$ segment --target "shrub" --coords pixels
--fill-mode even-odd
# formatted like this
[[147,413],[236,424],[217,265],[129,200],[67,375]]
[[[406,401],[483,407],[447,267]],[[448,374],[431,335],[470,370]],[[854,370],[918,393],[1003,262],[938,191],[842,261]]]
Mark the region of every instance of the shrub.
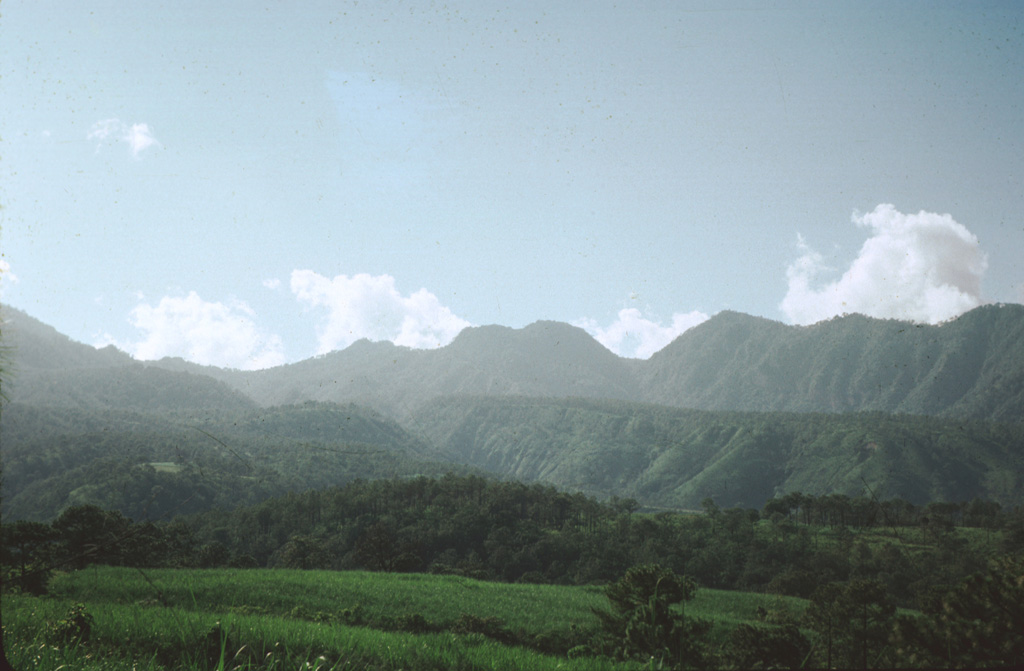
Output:
[[458,634],[479,634],[505,644],[513,644],[517,642],[517,638],[505,625],[501,619],[493,616],[483,617],[463,613],[450,628],[452,632]]
[[59,645],[74,645],[88,642],[91,635],[93,620],[93,616],[87,612],[84,604],[79,603],[72,606],[63,618],[49,625],[47,638],[53,643]]
[[349,608],[343,609],[339,614],[339,618],[342,623],[351,626],[361,626],[367,623],[367,619],[364,610],[360,603]]
[[429,633],[441,630],[438,626],[428,620],[422,615],[417,612],[412,614],[399,616],[395,622],[397,630],[417,634]]

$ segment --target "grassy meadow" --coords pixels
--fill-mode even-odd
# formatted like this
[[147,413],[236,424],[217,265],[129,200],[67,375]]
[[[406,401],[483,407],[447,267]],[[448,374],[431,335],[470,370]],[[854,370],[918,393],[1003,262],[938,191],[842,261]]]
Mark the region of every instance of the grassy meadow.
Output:
[[[6,594],[2,606],[5,647],[10,663],[19,670],[68,668],[96,670],[147,669],[420,669],[629,669],[637,666],[580,654],[599,624],[592,610],[608,607],[601,588],[491,583],[453,576],[293,570],[144,570],[98,566],[54,576],[48,597]],[[714,621],[713,641],[743,622],[759,622],[758,609],[771,621],[793,621],[806,603],[794,598],[702,589],[686,606],[687,614]],[[83,604],[91,619],[86,642],[69,641],[66,632],[74,604]]]

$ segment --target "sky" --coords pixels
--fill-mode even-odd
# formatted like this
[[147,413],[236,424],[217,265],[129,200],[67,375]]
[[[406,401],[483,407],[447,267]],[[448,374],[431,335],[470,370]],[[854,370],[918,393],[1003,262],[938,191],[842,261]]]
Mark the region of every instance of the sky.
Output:
[[144,361],[173,355],[204,364],[250,369],[277,365],[344,348],[362,337],[420,349],[444,346],[466,326],[558,320],[581,326],[617,355],[645,358],[722,309],[807,325],[848,312],[938,324],[984,303],[1024,303],[1024,3],[610,2],[472,2],[47,2],[3,0],[0,23],[0,299],[83,343],[115,346]]

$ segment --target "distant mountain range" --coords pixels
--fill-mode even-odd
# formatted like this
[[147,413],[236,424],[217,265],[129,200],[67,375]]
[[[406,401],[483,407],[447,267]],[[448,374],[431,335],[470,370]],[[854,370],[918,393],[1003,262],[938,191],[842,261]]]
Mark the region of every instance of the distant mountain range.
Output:
[[842,413],[867,410],[1010,421],[1024,420],[1024,305],[992,305],[977,308],[944,325],[924,325],[850,315],[808,326],[791,326],[734,312],[723,312],[683,334],[647,361],[620,358],[603,347],[582,329],[558,322],[538,322],[519,330],[496,326],[467,328],[447,346],[434,350],[414,350],[383,342],[358,341],[347,349],[286,366],[254,372],[224,371],[164,358],[150,366],[209,375],[225,382],[263,406],[311,400],[360,403],[397,417],[406,417],[429,400],[455,394],[598,398],[628,400],[695,409]]
[[[581,329],[559,322],[538,322],[521,329],[493,326],[467,328],[445,348],[418,350],[362,340],[341,351],[271,369],[247,372],[200,366],[176,358],[142,363],[111,347],[97,349],[73,341],[22,312],[4,307],[2,336],[7,358],[0,390],[10,401],[16,431],[4,425],[4,452],[24,455],[33,435],[53,435],[53,431],[33,424],[61,415],[110,419],[110,432],[125,432],[126,426],[170,421],[215,435],[224,444],[258,442],[260,463],[293,483],[306,477],[300,469],[274,466],[274,435],[288,442],[290,455],[299,443],[342,451],[355,434],[333,429],[339,412],[368,428],[357,441],[412,465],[401,472],[437,471],[447,464],[604,495],[632,496],[652,505],[693,507],[706,495],[730,504],[758,506],[770,495],[799,488],[810,493],[857,492],[867,485],[880,494],[920,499],[981,496],[1024,504],[1024,305],[989,305],[937,326],[849,315],[803,328],[727,311],[688,331],[648,360],[623,359],[610,352]],[[369,460],[365,472],[345,466],[345,478],[380,473],[380,462]],[[74,422],[61,424],[63,444],[79,444]],[[30,473],[5,456],[5,476]],[[146,453],[146,462],[169,460],[166,454]],[[331,481],[329,472],[310,474],[310,481]]]
[[[209,378],[219,380],[262,407],[312,400],[362,404],[398,418],[410,416],[427,401],[453,395],[568,397],[618,399],[696,409],[841,413],[867,410],[1010,421],[1024,420],[1024,305],[982,306],[942,325],[924,325],[850,315],[808,326],[791,326],[734,312],[723,312],[685,333],[648,360],[623,359],[610,352],[581,329],[560,322],[537,322],[519,330],[498,326],[465,328],[448,346],[433,350],[414,350],[383,342],[358,341],[345,350],[271,369],[247,372],[205,367],[174,358],[140,364],[111,347],[99,350],[74,342],[23,313],[7,308],[7,339],[17,376],[9,385],[16,394],[34,396],[62,371],[126,367],[137,371],[131,374],[165,384],[157,369],[202,376],[191,384],[208,386]],[[82,397],[79,402],[88,406],[96,401]],[[238,396],[231,403],[247,403]]]

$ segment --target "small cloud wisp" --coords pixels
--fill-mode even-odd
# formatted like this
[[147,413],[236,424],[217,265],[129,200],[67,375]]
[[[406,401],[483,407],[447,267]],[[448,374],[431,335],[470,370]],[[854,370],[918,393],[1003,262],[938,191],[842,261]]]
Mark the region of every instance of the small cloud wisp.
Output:
[[0,258],[0,295],[2,295],[3,287],[7,284],[17,284],[19,281],[17,275],[12,272],[10,264],[4,259]]
[[96,143],[96,149],[98,153],[103,144],[113,142],[124,142],[134,158],[138,158],[141,153],[149,147],[160,146],[160,142],[156,139],[147,123],[135,123],[131,125],[126,124],[116,118],[112,118],[99,121],[93,124],[86,138]]

